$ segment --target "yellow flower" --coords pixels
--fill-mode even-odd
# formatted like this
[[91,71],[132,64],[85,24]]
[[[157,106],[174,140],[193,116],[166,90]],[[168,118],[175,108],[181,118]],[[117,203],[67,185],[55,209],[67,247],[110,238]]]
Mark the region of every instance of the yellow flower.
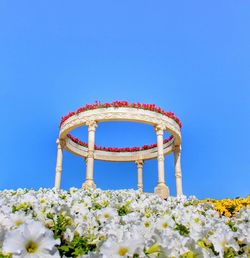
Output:
[[212,199],[208,199],[202,200],[199,202],[204,203],[205,202],[213,205],[215,210],[222,216],[232,217],[236,215],[240,209],[241,209],[244,207],[250,206],[250,195],[245,198],[227,199],[218,200]]

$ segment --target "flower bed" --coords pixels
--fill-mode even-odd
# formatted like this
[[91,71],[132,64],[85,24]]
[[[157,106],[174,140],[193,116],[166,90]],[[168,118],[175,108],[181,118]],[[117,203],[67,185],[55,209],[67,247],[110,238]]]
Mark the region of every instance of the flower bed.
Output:
[[121,107],[125,107],[141,109],[153,111],[164,115],[174,120],[178,123],[181,128],[182,124],[178,117],[172,112],[167,112],[162,109],[154,104],[149,104],[133,103],[129,103],[126,101],[116,101],[109,103],[102,103],[99,101],[97,101],[93,104],[87,104],[82,107],[77,109],[76,111],[70,112],[66,115],[62,117],[59,127],[61,127],[62,123],[72,116],[88,110],[92,110],[96,109],[113,107],[117,108]]
[[250,195],[246,198],[227,199],[222,200],[208,199],[204,200],[204,202],[211,203],[214,207],[220,214],[228,217],[232,217],[236,215],[238,212],[238,211],[244,207],[250,206]]
[[101,257],[105,258],[120,257],[220,257],[249,257],[250,249],[250,209],[247,204],[230,218],[220,215],[211,204],[199,201],[194,198],[178,197],[170,197],[166,202],[153,194],[141,194],[135,190],[117,191],[103,191],[99,190],[89,191],[72,188],[68,191],[49,189],[32,190],[20,189],[16,191],[8,190],[0,191],[0,257],[51,257]]
[[[141,147],[127,147],[123,148],[111,147],[105,147],[94,145],[94,149],[97,150],[112,152],[131,152],[147,150],[157,147],[157,143],[149,145],[144,145]],[[82,141],[75,137],[70,134],[67,134],[67,138],[68,137],[74,142],[78,144],[87,148],[88,148],[88,143]],[[164,144],[168,142],[173,139],[173,137],[172,135],[162,141]]]

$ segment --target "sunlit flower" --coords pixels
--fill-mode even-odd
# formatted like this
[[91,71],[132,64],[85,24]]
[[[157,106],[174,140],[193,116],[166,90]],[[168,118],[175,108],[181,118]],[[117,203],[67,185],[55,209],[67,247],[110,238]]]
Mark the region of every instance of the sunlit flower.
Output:
[[108,207],[101,209],[98,213],[98,218],[100,221],[101,222],[106,222],[110,220],[116,216],[117,215],[117,211],[113,208],[109,207]]
[[7,233],[3,244],[3,250],[5,253],[9,253],[13,254],[13,258],[18,257],[45,257],[43,258],[50,257],[60,257],[55,245],[61,244],[59,240],[55,240],[51,231],[47,229],[39,222],[33,221],[28,224],[24,224],[15,230],[11,231],[12,232]]
[[104,242],[100,249],[101,254],[103,254],[103,258],[112,258],[129,257],[133,257],[134,253],[135,255],[137,250],[137,252],[141,252],[143,246],[142,245],[142,240],[140,239],[125,239],[121,241],[116,241],[110,238],[108,240]]
[[200,201],[193,197],[182,196],[178,197],[169,197],[167,201],[160,199],[157,195],[144,193],[133,190],[105,191],[97,189],[91,191],[73,188],[68,191],[53,189],[41,189],[36,191],[27,189],[8,190],[0,191],[0,255],[13,253],[13,257],[59,257],[59,250],[62,257],[74,257],[75,250],[81,258],[128,257],[184,257],[209,258],[218,256],[233,257],[248,257],[250,252],[250,197],[232,200],[227,199],[218,201]]

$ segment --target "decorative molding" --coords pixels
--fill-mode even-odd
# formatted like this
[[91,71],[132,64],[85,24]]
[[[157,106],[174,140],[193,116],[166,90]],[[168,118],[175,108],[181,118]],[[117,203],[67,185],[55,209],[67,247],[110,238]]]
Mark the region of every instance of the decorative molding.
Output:
[[163,122],[161,122],[161,123],[156,125],[155,127],[155,131],[157,134],[157,135],[161,134],[159,135],[163,135],[164,131],[165,129],[166,131],[166,124],[165,126]]
[[[175,137],[167,143],[163,145],[163,154],[166,155],[173,151],[173,145],[180,145],[181,139],[181,134],[180,127],[175,120],[162,114],[153,111],[126,107],[108,107],[110,108],[105,108],[89,110],[74,115],[70,117],[62,123],[59,136],[62,139],[66,141],[65,148],[71,152],[82,157],[87,157],[88,148],[75,143],[68,138],[67,135],[72,130],[81,126],[89,126],[89,130],[95,130],[98,122],[111,121],[129,121],[150,124],[156,128],[157,134],[162,134],[165,129]],[[114,161],[135,161],[138,159],[146,160],[151,159],[156,159],[158,156],[158,148],[156,147],[151,149],[132,152],[115,152],[99,150],[94,150],[94,158],[99,160]]]
[[143,168],[144,162],[143,160],[136,160],[135,162],[137,165],[138,170],[139,169]]
[[56,167],[56,172],[57,174],[61,174],[62,172],[62,167]]
[[175,178],[182,178],[182,176],[181,171],[176,171],[175,174]]
[[92,151],[88,151],[86,158],[94,158],[94,152]]
[[60,138],[65,138],[67,134],[72,130],[78,127],[85,125],[89,121],[97,121],[95,122],[103,121],[131,121],[145,123],[150,124],[154,126],[158,125],[162,126],[162,129],[169,131],[176,139],[177,145],[181,140],[181,136],[180,127],[178,123],[173,119],[162,114],[147,110],[131,108],[123,107],[119,107],[115,108],[106,108],[90,110],[72,116],[63,122],[61,126],[60,133]]
[[[122,161],[129,162],[134,162],[139,159],[146,160],[156,159],[158,156],[158,151],[157,147],[154,148],[146,150],[138,151],[134,153],[130,152],[112,152],[97,150],[94,151],[94,157],[96,160],[111,161],[118,162]],[[88,152],[88,148],[80,145],[72,141],[70,138],[66,137],[66,150],[67,150],[72,153],[81,157],[87,157]],[[171,153],[173,148],[172,146],[174,142],[174,139],[171,140],[163,145],[164,149],[163,150],[164,155],[167,155]]]
[[158,161],[164,161],[164,155],[163,154],[159,154],[157,158]]
[[57,139],[56,142],[57,146],[58,144],[58,149],[64,149],[66,147],[66,143],[65,139]]
[[173,151],[179,153],[177,152],[181,152],[181,145],[174,145],[173,147]]
[[88,120],[90,121],[86,121],[86,125],[88,126],[88,131],[91,132],[89,131],[94,131],[95,132],[97,127],[99,126],[97,125],[96,121],[92,120]]

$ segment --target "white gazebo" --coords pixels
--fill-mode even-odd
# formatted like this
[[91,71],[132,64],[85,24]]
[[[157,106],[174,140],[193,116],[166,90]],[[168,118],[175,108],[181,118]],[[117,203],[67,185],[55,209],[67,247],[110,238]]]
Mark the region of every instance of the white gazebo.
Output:
[[[171,112],[166,112],[152,104],[130,104],[125,101],[120,102],[106,103],[104,104],[98,103],[91,105],[86,105],[75,112],[70,112],[67,116],[63,117],[60,126],[59,138],[57,140],[57,159],[56,166],[55,187],[60,188],[61,182],[63,150],[66,150],[83,158],[86,160],[86,179],[82,187],[86,189],[92,188],[96,188],[94,181],[94,160],[121,162],[133,162],[137,165],[138,179],[138,189],[143,192],[143,165],[146,160],[154,159],[158,159],[158,183],[155,188],[154,192],[164,199],[169,196],[169,189],[165,181],[164,156],[172,153],[174,154],[176,186],[176,191],[178,196],[183,195],[182,188],[181,153],[181,123],[177,117]],[[133,148],[131,151],[129,148],[119,148],[97,147],[95,144],[95,133],[97,128],[98,122],[103,122],[105,121],[129,121],[149,124],[153,126],[155,130],[157,140],[157,144],[150,146],[150,148],[144,147]],[[69,134],[72,130],[82,126],[88,126],[88,143],[84,143]],[[163,139],[164,131],[168,131],[172,136],[167,139]]]

